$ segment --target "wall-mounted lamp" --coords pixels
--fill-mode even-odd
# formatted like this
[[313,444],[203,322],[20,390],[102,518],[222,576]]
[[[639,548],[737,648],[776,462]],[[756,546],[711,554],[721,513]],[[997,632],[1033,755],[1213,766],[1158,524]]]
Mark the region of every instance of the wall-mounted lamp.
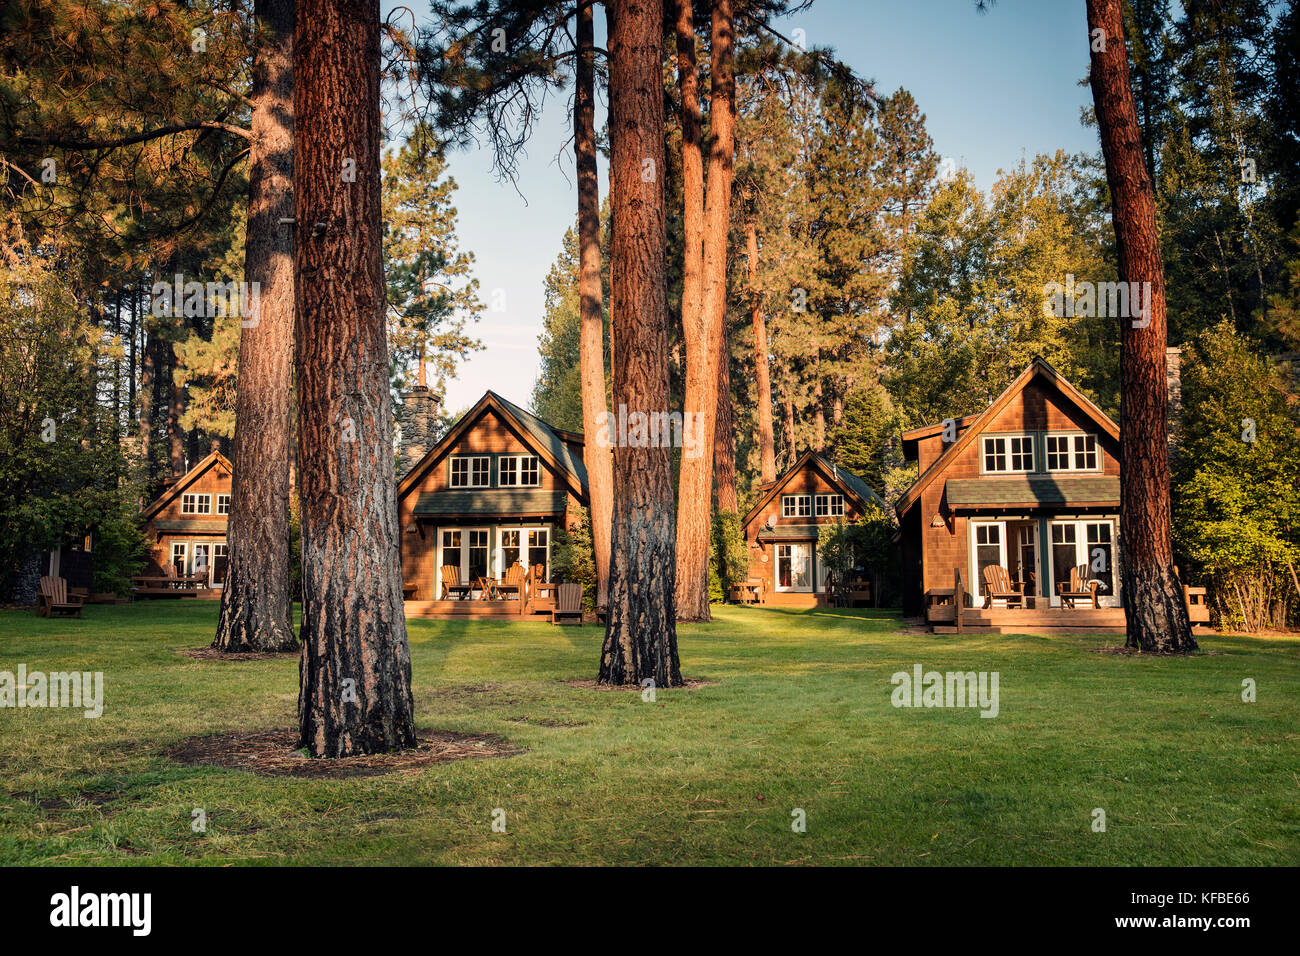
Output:
[[936,512],[929,525],[933,528],[947,527],[947,522],[940,513]]

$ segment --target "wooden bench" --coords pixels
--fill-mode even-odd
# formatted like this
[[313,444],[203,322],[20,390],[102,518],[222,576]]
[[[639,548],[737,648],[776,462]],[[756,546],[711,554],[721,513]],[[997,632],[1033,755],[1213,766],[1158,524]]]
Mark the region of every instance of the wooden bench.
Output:
[[47,618],[58,615],[82,617],[83,597],[76,595],[69,595],[66,579],[59,577],[44,576],[40,579],[36,614]]
[[203,576],[146,576],[133,576],[131,580],[133,597],[139,596],[193,597],[207,587],[207,578]]

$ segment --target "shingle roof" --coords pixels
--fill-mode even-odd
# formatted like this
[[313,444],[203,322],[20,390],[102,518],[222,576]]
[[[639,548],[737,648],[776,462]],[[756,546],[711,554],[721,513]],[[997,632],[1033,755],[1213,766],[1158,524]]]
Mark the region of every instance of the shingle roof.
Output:
[[417,515],[456,515],[472,517],[499,517],[515,515],[533,515],[564,514],[567,496],[565,491],[497,489],[468,490],[425,492],[419,495],[413,513]]
[[813,455],[823,467],[838,480],[852,491],[865,502],[875,503],[882,509],[886,509],[886,503],[863,479],[841,467],[837,466],[824,457],[818,454]]
[[814,524],[777,524],[772,529],[764,528],[757,535],[758,540],[817,540],[822,525]]
[[946,498],[950,507],[1041,505],[1117,504],[1120,500],[1120,479],[1116,476],[1087,476],[1065,477],[1050,475],[1033,475],[1019,478],[992,478],[948,479],[945,485]]
[[498,401],[511,412],[536,440],[549,450],[553,458],[568,470],[577,480],[579,484],[585,491],[587,487],[587,475],[584,464],[580,456],[574,454],[570,448],[556,433],[549,424],[522,408],[508,401],[497,393],[489,391]]
[[173,531],[204,532],[216,534],[226,534],[228,525],[225,515],[217,519],[169,519],[157,520],[153,522],[154,531]]

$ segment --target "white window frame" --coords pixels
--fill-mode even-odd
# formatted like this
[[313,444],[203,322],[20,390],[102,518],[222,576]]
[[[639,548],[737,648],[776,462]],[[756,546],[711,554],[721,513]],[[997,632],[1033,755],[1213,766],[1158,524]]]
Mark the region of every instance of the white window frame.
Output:
[[838,493],[830,493],[828,494],[817,494],[814,498],[814,517],[843,517],[845,513],[844,496]]
[[182,493],[181,500],[181,515],[211,515],[212,497],[210,493]]
[[808,494],[791,494],[782,496],[782,518],[797,517],[813,517],[813,511],[812,496]]
[[[982,436],[980,448],[980,474],[999,475],[1006,474],[1010,475],[1034,473],[1036,464],[1035,436],[1031,433],[1012,433]],[[1023,458],[1027,453],[1029,460],[1029,467],[1013,468],[1012,463],[1013,457],[1018,455]],[[1006,468],[989,468],[989,457],[1000,458],[1004,461]],[[990,443],[1003,442],[1001,451],[990,451]],[[1020,451],[1012,451],[1012,441],[1022,442]]]
[[1079,517],[1057,518],[1049,519],[1047,541],[1044,545],[1050,594],[1050,603],[1054,608],[1061,605],[1057,586],[1059,582],[1055,579],[1055,562],[1053,552],[1052,529],[1058,526],[1075,525],[1075,555],[1074,566],[1091,563],[1092,559],[1087,535],[1088,525],[1110,524],[1111,533],[1110,540],[1111,577],[1114,587],[1114,593],[1098,592],[1098,604],[1102,607],[1122,607],[1121,592],[1119,533],[1119,517],[1115,515],[1095,515]]
[[[507,455],[499,457],[498,464],[498,487],[541,487],[541,469],[539,455]],[[531,463],[533,481],[522,481],[525,474],[525,463]],[[507,470],[504,466],[507,461],[511,463],[512,480],[506,481]]]
[[[448,488],[486,488],[491,486],[491,457],[486,455],[463,455],[451,457],[449,464]],[[478,483],[474,482],[475,462],[485,462],[485,479]],[[464,462],[463,483],[457,481],[457,472],[456,465]]]
[[[1044,467],[1049,473],[1064,472],[1082,472],[1093,473],[1101,471],[1102,461],[1099,442],[1096,434],[1081,432],[1051,432],[1046,435],[1044,443],[1045,453]],[[1054,454],[1058,456],[1064,455],[1066,465],[1052,466],[1050,457]],[[1064,442],[1064,451],[1051,452],[1047,450],[1050,443]],[[1093,460],[1091,464],[1086,463],[1090,454]],[[1086,447],[1091,442],[1091,450]]]
[[[816,582],[815,548],[811,542],[803,542],[795,541],[776,544],[774,552],[773,569],[773,590],[785,593],[814,593]],[[784,587],[780,585],[780,570],[782,560],[793,561],[795,548],[803,550],[807,553],[809,586],[805,587],[794,586]],[[789,549],[789,554],[783,557],[781,553],[783,549]],[[796,579],[792,566],[791,580]]]
[[[189,543],[173,541],[171,545],[168,568],[179,577],[189,576],[190,567],[189,548]],[[182,573],[176,573],[176,559],[179,552],[182,560]]]
[[1008,529],[1006,520],[970,520],[968,524],[968,570],[970,580],[965,589],[970,594],[978,597],[982,606],[984,582],[979,570],[978,553],[979,544],[978,539],[979,528],[998,527],[999,566],[1009,569],[1008,558]]
[[216,497],[216,514],[220,516],[228,516],[230,512],[232,500],[232,494],[226,493],[219,493]]

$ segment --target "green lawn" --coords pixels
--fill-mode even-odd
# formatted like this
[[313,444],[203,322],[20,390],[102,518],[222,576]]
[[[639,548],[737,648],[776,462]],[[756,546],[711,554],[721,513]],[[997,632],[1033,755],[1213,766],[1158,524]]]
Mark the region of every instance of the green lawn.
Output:
[[[660,691],[654,705],[633,693],[600,692],[562,683],[595,676],[602,631],[526,623],[412,621],[411,638],[417,719],[421,727],[500,734],[527,751],[513,758],[464,760],[408,775],[316,781],[179,765],[158,755],[164,747],[195,733],[289,727],[296,716],[297,661],[199,662],[175,653],[209,642],[217,604],[156,602],[120,607],[88,607],[83,621],[43,621],[26,612],[0,611],[0,670],[92,670],[105,674],[105,713],[96,721],[69,710],[0,710],[0,864],[348,863],[464,864],[527,863],[1251,865],[1293,863],[1300,857],[1300,640],[1205,638],[1207,654],[1185,659],[1142,659],[1088,653],[1118,638],[951,637],[905,633],[888,612],[723,608],[712,625],[681,628],[684,674],[717,682],[693,691]],[[998,671],[1001,714],[983,720],[974,709],[894,709],[890,676],[917,663],[938,670]],[[1258,702],[1242,703],[1243,678],[1257,682]],[[1093,808],[1105,808],[1108,832],[1092,832]],[[207,833],[190,830],[194,807],[207,813]],[[506,810],[506,833],[491,831],[493,808]],[[806,811],[807,832],[792,832],[792,809]]]

